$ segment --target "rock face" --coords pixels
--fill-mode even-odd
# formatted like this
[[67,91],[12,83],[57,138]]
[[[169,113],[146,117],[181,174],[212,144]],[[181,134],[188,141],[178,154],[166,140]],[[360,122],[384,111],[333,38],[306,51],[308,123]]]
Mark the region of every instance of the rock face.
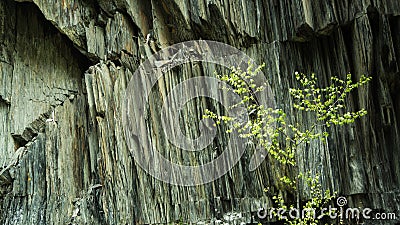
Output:
[[[271,196],[264,188],[277,192],[277,170],[267,159],[256,171],[248,172],[249,153],[226,175],[212,183],[191,187],[174,186],[156,180],[136,165],[126,144],[122,120],[122,104],[128,82],[140,63],[160,49],[181,41],[203,39],[220,41],[241,49],[258,62],[267,64],[264,70],[275,93],[277,103],[297,122],[307,124],[307,118],[292,111],[288,88],[296,86],[293,72],[316,73],[322,85],[326,85],[332,75],[343,76],[350,71],[357,80],[363,73],[373,77],[371,85],[359,89],[349,100],[349,108],[354,109],[366,108],[369,115],[353,125],[329,130],[331,134],[327,144],[304,146],[298,153],[300,170],[321,174],[324,188],[333,190],[348,198],[350,207],[367,207],[385,212],[396,212],[399,219],[400,201],[400,91],[400,0],[326,1],[295,0],[252,1],[150,0],[36,0],[21,2],[1,0],[0,8],[0,224],[135,224],[208,223],[219,220],[229,223],[257,223],[257,208],[271,206]],[[163,154],[182,163],[200,163],[211,160],[224,144],[223,137],[219,137],[212,146],[200,153],[186,155],[170,145],[159,134],[162,130],[157,112],[162,102],[162,95],[179,82],[197,74],[209,73],[215,69],[212,65],[195,66],[186,65],[169,73],[160,83],[149,106],[154,111],[148,117],[154,132],[147,133],[150,139],[158,143]],[[187,106],[181,126],[191,135],[196,136],[198,121],[205,107],[190,102]],[[399,224],[399,220],[373,221],[373,224]]]

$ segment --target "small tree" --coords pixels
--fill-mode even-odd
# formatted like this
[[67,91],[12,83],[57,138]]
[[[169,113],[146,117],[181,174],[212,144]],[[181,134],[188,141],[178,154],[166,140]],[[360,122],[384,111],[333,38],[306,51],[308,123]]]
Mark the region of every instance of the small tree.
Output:
[[[351,91],[369,82],[372,78],[363,76],[354,84],[349,73],[343,81],[336,77],[332,77],[330,86],[323,88],[318,87],[316,74],[309,76],[296,72],[295,77],[300,84],[300,89],[290,88],[290,95],[294,102],[293,107],[298,113],[305,112],[315,121],[310,121],[308,129],[304,124],[292,123],[282,109],[268,108],[258,102],[256,96],[262,93],[266,88],[266,84],[256,84],[255,78],[265,65],[255,68],[250,62],[247,71],[242,71],[237,68],[232,68],[229,74],[217,75],[219,79],[229,84],[229,90],[241,96],[241,101],[232,107],[245,107],[250,115],[250,119],[244,122],[237,118],[217,114],[209,110],[205,110],[204,118],[212,118],[218,124],[234,125],[226,131],[229,133],[236,129],[241,137],[252,140],[256,145],[261,147],[268,151],[269,155],[283,167],[289,167],[293,176],[284,175],[279,178],[282,187],[294,192],[297,199],[297,208],[299,208],[300,196],[298,188],[300,182],[304,180],[310,189],[310,195],[303,207],[315,209],[333,200],[335,194],[329,191],[323,192],[318,174],[312,178],[310,170],[304,174],[298,171],[296,152],[300,149],[301,145],[313,141],[325,141],[329,134],[321,129],[335,125],[342,125],[354,123],[356,119],[367,114],[365,109],[354,112],[346,111],[346,100]],[[321,217],[292,218],[276,216],[280,219],[286,220],[287,224],[318,224]],[[279,207],[285,209],[294,208],[293,204],[289,205],[284,200],[282,194],[276,194],[273,198]]]

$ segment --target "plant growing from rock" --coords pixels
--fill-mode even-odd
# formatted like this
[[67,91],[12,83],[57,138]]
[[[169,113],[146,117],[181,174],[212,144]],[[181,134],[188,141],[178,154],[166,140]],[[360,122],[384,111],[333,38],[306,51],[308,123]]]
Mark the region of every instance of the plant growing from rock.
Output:
[[[313,118],[306,124],[294,123],[293,118],[289,118],[283,109],[268,108],[258,102],[257,98],[266,88],[266,84],[257,84],[256,77],[265,65],[255,68],[250,62],[247,71],[242,71],[237,68],[232,68],[228,74],[216,76],[231,86],[227,88],[241,97],[241,102],[230,107],[245,107],[249,113],[250,120],[246,121],[225,115],[219,115],[208,109],[202,117],[214,119],[215,125],[224,124],[231,128],[225,132],[229,133],[235,130],[244,138],[251,140],[257,146],[264,149],[268,152],[271,159],[276,161],[283,168],[287,168],[291,171],[290,175],[282,175],[279,179],[279,186],[293,192],[296,196],[296,206],[285,201],[282,193],[274,194],[273,198],[277,207],[289,210],[300,206],[299,183],[304,182],[309,188],[307,200],[303,203],[303,207],[311,209],[317,209],[327,204],[335,197],[335,193],[331,193],[329,190],[323,191],[322,185],[319,179],[319,174],[312,175],[311,171],[300,173],[298,166],[297,152],[319,141],[326,142],[328,135],[327,128],[335,125],[340,126],[354,123],[356,119],[366,115],[367,111],[363,109],[356,111],[347,111],[346,101],[350,93],[355,89],[368,83],[372,78],[361,75],[361,79],[354,84],[351,74],[347,74],[344,80],[332,76],[329,86],[322,88],[318,86],[318,80],[314,73],[309,76],[302,73],[295,72],[295,78],[301,88],[291,88],[289,91],[295,112],[307,114],[308,118]],[[279,215],[275,212],[274,216],[290,225],[303,224],[318,224],[323,215],[291,218]]]

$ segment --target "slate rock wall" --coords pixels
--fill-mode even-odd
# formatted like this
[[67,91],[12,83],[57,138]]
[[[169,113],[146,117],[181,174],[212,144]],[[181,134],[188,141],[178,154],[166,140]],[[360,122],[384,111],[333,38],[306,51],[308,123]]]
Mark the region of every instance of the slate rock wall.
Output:
[[[308,118],[293,111],[287,89],[296,85],[293,72],[316,73],[322,86],[328,84],[331,76],[344,76],[350,71],[356,80],[363,74],[373,76],[370,86],[360,88],[349,100],[349,108],[354,109],[367,108],[369,115],[353,125],[329,130],[331,135],[326,145],[303,146],[298,152],[300,170],[322,173],[323,186],[348,197],[349,205],[397,213],[400,219],[400,168],[399,161],[400,77],[400,2],[396,0],[328,1],[258,1],[153,0],[149,1],[133,0],[35,0],[24,2],[5,0],[0,3],[0,218],[0,224],[141,224],[208,223],[219,220],[232,224],[236,222],[256,223],[257,208],[271,205],[271,193],[279,191],[277,177],[284,172],[268,159],[254,172],[247,171],[251,148],[229,173],[215,182],[195,187],[182,187],[169,185],[154,179],[136,165],[126,145],[123,130],[121,109],[127,84],[138,65],[159,49],[185,40],[208,39],[220,41],[234,46],[244,51],[259,63],[267,63],[264,71],[275,93],[278,105],[286,110],[293,120],[306,125]],[[202,163],[220,152],[226,140],[220,135],[211,147],[198,154],[184,153],[170,145],[158,134],[163,129],[159,124],[160,115],[156,113],[164,94],[180,81],[199,74],[210,74],[217,68],[212,65],[186,65],[167,74],[152,93],[154,98],[149,107],[154,109],[148,118],[155,132],[148,133],[150,139],[158,143],[163,154],[182,163]],[[190,135],[196,136],[198,122],[206,106],[191,102],[185,110],[182,126]],[[373,224],[398,224],[399,221],[373,221]]]

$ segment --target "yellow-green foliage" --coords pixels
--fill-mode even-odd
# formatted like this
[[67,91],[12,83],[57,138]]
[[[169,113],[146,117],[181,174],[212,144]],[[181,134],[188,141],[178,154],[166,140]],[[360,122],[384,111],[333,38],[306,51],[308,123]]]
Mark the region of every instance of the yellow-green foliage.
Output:
[[[296,72],[295,77],[301,88],[292,88],[288,91],[293,100],[293,107],[299,113],[303,112],[310,113],[315,120],[310,122],[308,130],[303,124],[290,124],[285,112],[281,109],[266,108],[258,102],[256,95],[261,94],[266,88],[266,84],[257,84],[255,78],[265,65],[256,68],[250,63],[246,72],[236,68],[232,68],[229,74],[217,75],[219,79],[230,85],[229,90],[239,95],[241,99],[239,103],[230,107],[245,107],[249,113],[250,119],[244,122],[236,118],[223,115],[218,115],[210,110],[206,110],[203,117],[215,119],[216,125],[223,123],[230,126],[229,133],[236,129],[242,138],[250,139],[255,143],[267,150],[270,156],[281,164],[296,168],[296,152],[301,144],[316,140],[324,141],[329,134],[325,132],[317,132],[315,127],[329,127],[333,125],[342,125],[354,123],[356,119],[366,115],[367,111],[363,109],[353,112],[347,111],[346,100],[352,90],[368,83],[372,78],[363,76],[354,84],[349,73],[344,81],[336,77],[331,77],[331,83],[328,87],[320,88],[315,74],[307,75]],[[292,178],[283,175],[279,180],[294,191],[301,179],[309,185],[311,197],[306,203],[304,207],[317,208],[329,202],[334,196],[328,191],[323,193],[318,174],[312,178],[311,173],[305,175],[300,174]],[[305,218],[291,219],[285,218],[286,222],[291,225],[300,224],[315,224],[319,223],[319,218]],[[273,197],[278,206],[289,209],[295,206],[286,204],[281,195],[277,195]]]

